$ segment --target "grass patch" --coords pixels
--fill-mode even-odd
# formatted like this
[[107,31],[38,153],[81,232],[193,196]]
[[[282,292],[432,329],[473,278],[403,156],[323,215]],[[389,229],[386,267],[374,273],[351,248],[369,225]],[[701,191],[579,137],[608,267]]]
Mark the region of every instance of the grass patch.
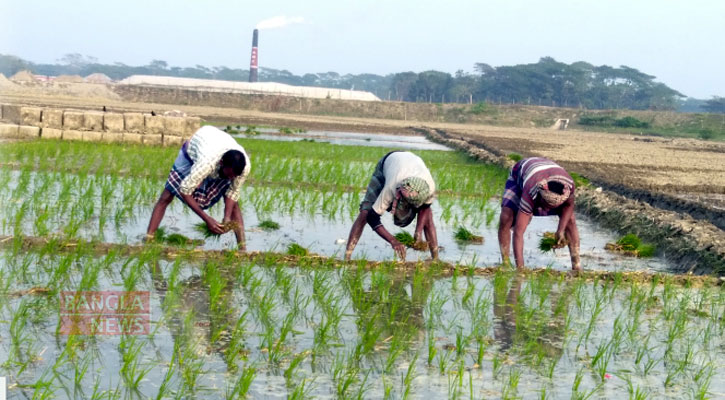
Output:
[[516,153],[509,153],[507,157],[512,160],[516,162],[520,161],[523,157],[520,154]]
[[589,179],[571,171],[570,175],[574,181],[576,187],[587,187],[591,185]]

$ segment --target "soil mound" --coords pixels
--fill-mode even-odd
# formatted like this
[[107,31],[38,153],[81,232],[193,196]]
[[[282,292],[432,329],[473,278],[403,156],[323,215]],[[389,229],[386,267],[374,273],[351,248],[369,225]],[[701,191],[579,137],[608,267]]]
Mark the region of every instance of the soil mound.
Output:
[[112,79],[106,75],[102,73],[94,73],[89,75],[84,78],[84,81],[88,83],[104,84],[108,84],[112,82]]
[[35,81],[35,77],[34,76],[30,71],[24,70],[18,72],[11,77],[10,80],[15,81]]
[[11,88],[16,86],[13,82],[8,79],[2,74],[0,74],[0,88]]

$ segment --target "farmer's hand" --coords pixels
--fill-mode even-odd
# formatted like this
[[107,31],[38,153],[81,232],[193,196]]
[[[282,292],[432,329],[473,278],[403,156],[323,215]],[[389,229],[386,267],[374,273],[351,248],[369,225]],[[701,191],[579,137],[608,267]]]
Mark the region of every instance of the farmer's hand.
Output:
[[401,242],[396,239],[394,239],[391,243],[391,245],[397,255],[401,260],[401,261],[405,261],[406,257],[406,248]]
[[555,234],[556,241],[556,245],[559,247],[561,247],[565,246],[567,242],[566,239],[564,231],[557,231]]
[[208,228],[214,233],[219,235],[225,233],[224,227],[222,225],[212,218],[209,218],[206,222]]

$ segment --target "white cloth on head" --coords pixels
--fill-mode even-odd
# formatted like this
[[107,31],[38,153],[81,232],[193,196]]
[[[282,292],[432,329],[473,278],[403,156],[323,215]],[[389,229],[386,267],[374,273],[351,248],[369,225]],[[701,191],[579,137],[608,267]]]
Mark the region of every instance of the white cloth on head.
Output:
[[246,164],[242,174],[234,179],[232,184],[225,194],[230,200],[238,201],[241,186],[248,175],[251,167],[251,163],[244,149],[235,139],[225,132],[213,126],[204,126],[198,129],[190,139],[186,150],[193,163],[190,173],[180,184],[180,193],[191,195],[206,177],[219,178],[219,167],[222,156],[229,150],[239,150],[245,158]]
[[409,152],[393,152],[385,160],[383,167],[383,173],[385,177],[385,184],[380,194],[371,208],[378,214],[382,215],[390,208],[395,197],[395,192],[400,182],[409,177],[420,177],[428,183],[431,195],[423,204],[432,204],[434,198],[435,188],[435,184],[429,170],[428,169],[421,158],[414,154]]

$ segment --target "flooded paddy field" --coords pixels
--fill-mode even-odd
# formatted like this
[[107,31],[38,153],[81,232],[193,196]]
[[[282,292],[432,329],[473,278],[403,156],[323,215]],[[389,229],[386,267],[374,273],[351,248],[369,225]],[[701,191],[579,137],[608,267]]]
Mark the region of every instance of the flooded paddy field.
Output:
[[[524,279],[505,269],[488,278],[466,274],[440,278],[433,267],[402,276],[390,262],[371,272],[352,267],[335,269],[302,261],[292,267],[274,259],[262,264],[234,261],[196,262],[182,259],[162,260],[151,246],[147,252],[128,258],[111,253],[101,257],[85,254],[83,248],[61,254],[45,254],[42,249],[24,253],[8,249],[1,254],[4,274],[0,352],[3,373],[10,376],[10,399],[37,396],[52,398],[237,398],[246,393],[254,398],[459,398],[682,398],[719,397],[725,393],[721,377],[725,370],[725,293],[717,287],[682,288],[667,281],[649,284],[538,277]],[[68,310],[58,298],[69,292],[102,289],[127,290],[149,294],[149,326],[136,334],[114,334],[102,328],[94,335],[63,335],[61,315]]]
[[[661,274],[646,284],[626,280],[596,281],[582,277],[518,275],[504,268],[489,276],[477,276],[474,268],[495,265],[500,258],[495,235],[501,191],[508,172],[498,167],[478,163],[455,151],[416,150],[427,163],[440,191],[433,207],[444,262],[464,265],[460,273],[443,274],[436,263],[422,263],[413,271],[400,271],[389,245],[367,228],[349,264],[339,263],[348,233],[375,163],[392,148],[239,138],[252,160],[252,172],[241,194],[249,251],[271,252],[266,260],[242,261],[232,254],[212,259],[164,256],[157,242],[130,256],[109,248],[104,254],[92,251],[83,242],[141,245],[151,211],[179,149],[47,141],[4,143],[0,148],[0,218],[5,242],[0,254],[0,376],[7,376],[9,398],[513,398],[700,398],[725,396],[725,385],[719,377],[725,373],[725,292],[718,286],[682,287]],[[629,258],[604,252],[603,246],[617,237],[580,218],[583,268],[619,271],[667,271],[666,260]],[[542,254],[537,248],[540,233],[555,230],[556,218],[539,218],[527,232],[525,256],[529,266],[569,269],[568,252]],[[69,321],[83,320],[103,300],[118,299],[118,293],[130,293],[132,310],[116,308],[89,332],[67,331]],[[201,239],[193,226],[199,219],[175,199],[161,225],[167,231]],[[333,260],[325,264],[302,256],[290,262],[279,256],[295,243]],[[463,245],[452,234],[461,225],[484,237],[483,245]],[[198,245],[199,250],[233,249],[234,239],[229,235]],[[50,246],[21,247],[21,236],[46,238]],[[407,259],[424,261],[429,254],[410,250]],[[70,239],[76,244],[59,253],[54,245]],[[267,219],[280,224],[276,231],[259,227]],[[385,261],[372,271],[362,267],[368,260]],[[222,208],[210,211],[218,219]],[[89,293],[102,298],[82,298]]]

